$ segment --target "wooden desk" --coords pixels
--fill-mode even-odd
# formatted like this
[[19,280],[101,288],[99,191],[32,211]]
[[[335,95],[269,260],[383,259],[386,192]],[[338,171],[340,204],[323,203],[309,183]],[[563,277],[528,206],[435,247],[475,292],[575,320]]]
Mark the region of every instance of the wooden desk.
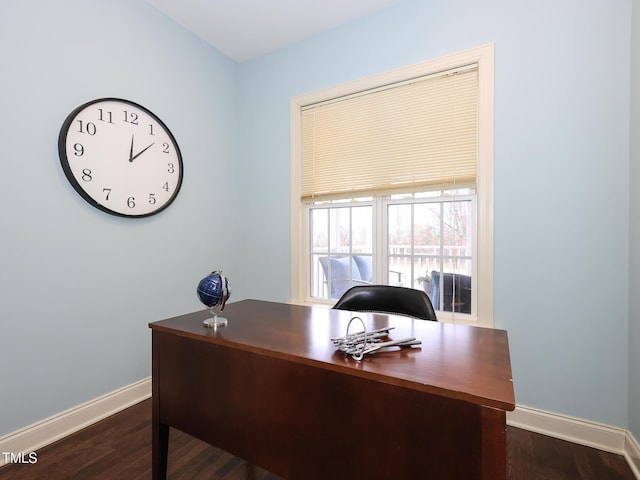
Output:
[[504,479],[506,475],[506,411],[515,408],[507,335],[505,331],[438,323],[395,316],[359,314],[369,329],[392,325],[391,338],[414,336],[423,341],[420,347],[376,353],[359,362],[335,350],[329,338],[344,335],[352,312],[250,300],[227,304],[224,313],[230,324],[217,330],[204,328],[201,321],[210,315],[205,310],[149,324],[152,330],[153,372],[153,479],[166,478],[169,427],[175,427],[289,480],[368,479]]

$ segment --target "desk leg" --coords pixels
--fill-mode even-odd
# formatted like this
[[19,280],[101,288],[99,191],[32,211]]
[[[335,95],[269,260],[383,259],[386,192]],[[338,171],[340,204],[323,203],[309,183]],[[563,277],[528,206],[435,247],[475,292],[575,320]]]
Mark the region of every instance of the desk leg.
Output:
[[169,426],[154,420],[152,430],[152,478],[155,480],[165,480],[167,472],[168,444],[169,436]]
[[507,466],[506,425],[506,413],[502,410],[486,407],[481,407],[480,411],[482,460],[482,479],[505,479]]
[[152,331],[152,476],[153,480],[166,480],[168,451],[169,429],[169,425],[165,424],[160,421],[160,354],[158,335],[157,331]]

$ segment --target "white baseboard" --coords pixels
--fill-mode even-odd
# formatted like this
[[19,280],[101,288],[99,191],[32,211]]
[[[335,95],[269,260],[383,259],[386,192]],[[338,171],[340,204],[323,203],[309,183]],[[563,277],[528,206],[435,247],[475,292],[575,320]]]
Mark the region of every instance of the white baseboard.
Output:
[[595,448],[624,456],[637,479],[640,480],[640,447],[631,433],[627,430],[573,417],[544,411],[524,406],[517,406],[514,412],[507,412],[507,424],[516,427],[579,444]]
[[577,418],[549,412],[523,406],[517,406],[514,412],[507,412],[507,423],[510,425],[568,441],[614,453],[622,454],[624,450],[626,430]]
[[625,445],[625,457],[637,479],[640,479],[640,444],[628,430]]
[[[151,396],[151,379],[150,377],[60,413],[42,421],[7,435],[0,437],[0,452],[23,453],[27,454],[35,451],[62,438],[148,398]],[[4,455],[0,455],[0,467],[5,463]]]

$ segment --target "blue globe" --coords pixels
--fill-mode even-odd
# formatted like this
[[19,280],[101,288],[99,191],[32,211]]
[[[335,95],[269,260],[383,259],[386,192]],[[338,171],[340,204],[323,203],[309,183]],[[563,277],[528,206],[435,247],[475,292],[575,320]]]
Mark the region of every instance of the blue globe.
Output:
[[199,281],[197,289],[197,294],[200,301],[209,308],[213,308],[220,307],[221,310],[229,298],[231,293],[230,285],[226,277],[220,271],[214,271]]

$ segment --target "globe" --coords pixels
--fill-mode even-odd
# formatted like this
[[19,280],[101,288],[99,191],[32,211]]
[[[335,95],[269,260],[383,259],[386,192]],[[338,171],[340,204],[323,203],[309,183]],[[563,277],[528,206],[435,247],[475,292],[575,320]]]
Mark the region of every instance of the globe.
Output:
[[203,321],[204,325],[208,327],[217,327],[227,325],[227,319],[219,316],[231,294],[230,284],[227,278],[223,275],[221,271],[214,271],[199,281],[197,288],[197,294],[199,299],[210,311],[214,316]]

